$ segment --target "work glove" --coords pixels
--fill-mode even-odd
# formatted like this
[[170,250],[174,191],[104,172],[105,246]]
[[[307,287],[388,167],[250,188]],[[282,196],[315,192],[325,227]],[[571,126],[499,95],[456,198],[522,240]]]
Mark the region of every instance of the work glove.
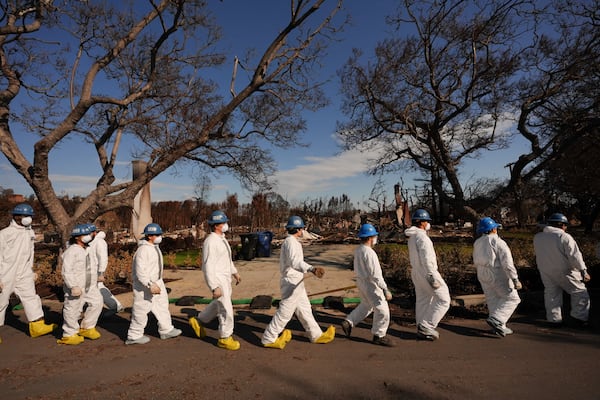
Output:
[[150,286],[150,290],[153,295],[159,294],[161,293],[161,289],[160,288],[157,284],[153,282]]
[[590,281],[591,277],[590,276],[587,272],[587,270],[582,270],[581,273],[582,278],[582,282],[586,283]]
[[104,282],[105,280],[104,274],[102,273],[100,273],[97,278],[97,282]]
[[430,285],[433,289],[437,289],[441,286],[440,284],[431,273],[427,276],[427,280]]
[[320,267],[315,267],[317,268],[313,268],[311,272],[316,276],[316,277],[321,278],[324,276],[325,272],[324,268]]
[[514,288],[517,290],[521,290],[522,289],[522,285],[519,279],[517,278],[515,279],[513,279]]
[[212,291],[212,295],[213,299],[216,299],[220,298],[223,294],[222,289],[219,287],[218,287]]
[[71,288],[71,295],[74,297],[78,297],[82,295],[82,289],[79,287],[76,286]]
[[386,289],[384,292],[385,297],[386,301],[391,301],[393,296],[392,297],[392,293],[388,290]]
[[236,283],[237,286],[241,281],[241,275],[240,277],[239,273],[235,273],[234,275],[233,273],[233,277]]

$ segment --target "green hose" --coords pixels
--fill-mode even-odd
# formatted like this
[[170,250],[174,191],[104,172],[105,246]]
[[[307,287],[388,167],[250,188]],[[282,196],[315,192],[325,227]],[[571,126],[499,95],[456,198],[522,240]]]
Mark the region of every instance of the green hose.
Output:
[[[243,298],[241,299],[232,299],[232,305],[247,305],[252,302],[252,298]],[[201,298],[199,297],[193,300],[195,304],[208,304],[214,299],[208,298]],[[356,304],[360,303],[360,298],[343,298],[343,304]],[[314,305],[319,305],[323,304],[324,299],[320,298],[315,299],[311,299],[310,303]],[[23,308],[22,304],[16,304],[11,310],[22,310]],[[181,299],[177,298],[170,298],[169,303],[173,304],[178,302]],[[278,302],[280,299],[273,299],[273,303]]]
[[[246,305],[251,303],[253,299],[251,298],[244,298],[240,299],[232,299],[232,305]],[[201,297],[193,299],[195,304],[208,304],[214,299],[210,298],[199,298]],[[360,298],[343,298],[343,304],[355,304],[360,303]],[[319,305],[323,303],[324,299],[320,298],[315,299],[311,299],[309,303]],[[168,303],[175,303],[179,301],[179,298],[170,298]],[[273,303],[277,302],[281,299],[273,299]]]

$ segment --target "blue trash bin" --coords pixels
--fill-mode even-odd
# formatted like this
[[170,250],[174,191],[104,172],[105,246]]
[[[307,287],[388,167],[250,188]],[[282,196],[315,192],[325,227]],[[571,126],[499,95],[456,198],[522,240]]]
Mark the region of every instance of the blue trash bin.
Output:
[[273,237],[273,233],[269,231],[265,231],[263,232],[257,232],[258,241],[256,249],[257,251],[257,257],[271,257],[271,242]]

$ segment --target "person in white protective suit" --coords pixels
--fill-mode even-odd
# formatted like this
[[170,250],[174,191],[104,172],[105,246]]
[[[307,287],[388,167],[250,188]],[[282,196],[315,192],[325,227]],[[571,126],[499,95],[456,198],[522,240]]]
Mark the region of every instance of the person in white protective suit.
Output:
[[9,305],[10,296],[13,292],[19,297],[29,323],[29,332],[32,339],[49,333],[57,328],[57,324],[45,324],[42,302],[35,289],[35,283],[37,276],[33,270],[34,252],[34,232],[31,227],[32,220],[34,213],[33,209],[29,204],[21,203],[14,207],[12,214],[13,218],[8,227],[0,230],[0,327],[4,326],[6,311]]
[[566,232],[569,222],[563,214],[555,213],[547,220],[549,226],[544,227],[543,231],[538,233],[534,237],[534,247],[537,265],[544,287],[544,299],[547,319],[550,323],[558,325],[563,322],[562,312],[563,290],[571,296],[571,309],[570,314],[576,324],[586,327],[588,321],[590,306],[590,298],[585,284],[590,278],[579,247],[571,235]]
[[417,338],[431,341],[439,339],[439,333],[436,329],[439,323],[450,307],[450,296],[448,287],[438,271],[436,255],[432,242],[427,233],[430,228],[431,217],[426,210],[418,209],[412,214],[412,226],[404,231],[408,239],[408,246],[411,268],[411,277],[415,287],[416,301],[416,308]]
[[[88,245],[92,239],[89,226],[85,224],[78,224],[72,230],[69,245],[62,255],[62,275],[64,292],[62,338],[57,341],[58,344],[76,345],[82,343],[85,338],[95,340],[102,336],[95,328],[103,306],[102,297],[97,287],[97,271],[90,261],[88,250]],[[79,322],[80,316],[87,303],[83,319]]]
[[98,288],[102,296],[104,304],[106,305],[110,314],[122,312],[124,308],[117,298],[116,298],[104,284],[105,279],[104,275],[108,264],[108,246],[105,239],[106,233],[102,231],[98,231],[96,226],[93,224],[89,224],[92,237],[92,240],[89,245],[90,260],[92,261],[93,268],[97,270],[97,282]]
[[390,312],[388,303],[392,298],[392,293],[388,290],[377,255],[373,248],[377,244],[378,232],[372,224],[363,224],[357,234],[362,244],[355,250],[353,265],[357,280],[357,286],[361,295],[361,300],[358,306],[342,321],[341,326],[346,336],[350,338],[352,329],[372,313],[374,314],[371,331],[373,335],[373,343],[379,345],[393,347],[395,343],[386,335],[390,322]]
[[477,275],[486,299],[489,315],[486,321],[496,335],[503,337],[514,332],[505,325],[520,303],[520,298],[517,292],[522,286],[518,278],[517,270],[514,265],[511,251],[506,242],[498,236],[497,230],[501,225],[489,217],[485,217],[478,222],[477,233],[482,235],[474,242],[473,261],[477,271]]
[[165,340],[180,336],[182,331],[174,327],[169,309],[169,302],[167,290],[163,278],[163,256],[159,246],[162,241],[163,230],[157,223],[149,223],[143,230],[144,238],[138,242],[138,248],[134,254],[132,266],[133,294],[133,301],[130,325],[127,334],[126,345],[143,344],[150,342],[150,338],[143,333],[148,322],[148,313],[152,312],[157,319],[159,338]]
[[189,322],[196,335],[201,338],[207,336],[203,325],[218,317],[219,324],[219,338],[217,342],[217,347],[229,350],[236,350],[240,349],[240,343],[233,338],[234,324],[234,312],[232,302],[232,276],[237,285],[241,282],[241,278],[232,260],[231,249],[225,235],[229,228],[227,216],[220,210],[212,212],[208,222],[212,232],[204,240],[202,254],[203,262],[202,267],[205,281],[211,292],[213,299],[204,310],[189,318]]
[[292,337],[291,331],[285,328],[287,324],[295,314],[305,330],[308,334],[311,343],[324,344],[333,341],[335,337],[335,327],[330,326],[324,333],[316,322],[305,287],[304,281],[305,273],[311,273],[320,278],[324,275],[324,269],[320,267],[314,267],[304,261],[302,245],[299,240],[305,227],[303,220],[298,216],[291,216],[286,225],[288,235],[281,248],[280,259],[280,277],[281,299],[278,309],[264,332],[261,341],[264,347],[270,348],[283,349]]

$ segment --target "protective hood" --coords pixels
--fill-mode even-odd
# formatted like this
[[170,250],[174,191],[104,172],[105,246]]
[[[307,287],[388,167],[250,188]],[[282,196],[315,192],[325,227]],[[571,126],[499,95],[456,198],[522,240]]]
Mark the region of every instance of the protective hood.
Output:
[[543,230],[543,232],[544,232],[558,233],[561,234],[565,232],[560,228],[559,228],[552,226],[545,226]]
[[106,233],[103,231],[101,231],[96,234],[97,239],[98,238],[101,239],[105,239],[106,237]]
[[423,230],[415,226],[412,226],[410,227],[404,231],[404,234],[409,237],[414,236]]

